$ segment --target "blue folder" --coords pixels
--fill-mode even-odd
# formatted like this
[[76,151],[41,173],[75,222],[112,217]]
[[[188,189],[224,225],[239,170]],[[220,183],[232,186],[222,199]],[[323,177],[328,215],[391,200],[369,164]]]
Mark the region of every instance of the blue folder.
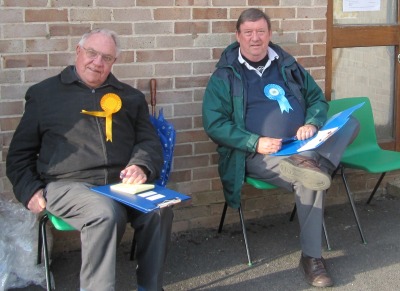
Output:
[[191,199],[191,197],[167,188],[156,185],[153,189],[135,194],[130,194],[118,191],[112,190],[110,185],[105,185],[103,186],[99,186],[91,187],[90,189],[102,195],[106,196],[138,210],[142,212],[147,213],[157,209],[169,206]]
[[307,149],[308,150],[313,149],[318,147],[325,142],[328,138],[334,134],[342,127],[344,126],[349,119],[350,115],[356,110],[362,106],[365,102],[361,103],[340,112],[332,116],[319,131],[320,132],[324,131],[330,134],[324,138],[319,138],[318,133],[317,135],[306,140],[299,141],[294,138],[290,138],[294,141],[290,142],[283,143],[281,150],[276,153],[271,155],[276,156],[291,155],[303,151],[302,147],[306,146],[308,143],[312,143],[312,147]]

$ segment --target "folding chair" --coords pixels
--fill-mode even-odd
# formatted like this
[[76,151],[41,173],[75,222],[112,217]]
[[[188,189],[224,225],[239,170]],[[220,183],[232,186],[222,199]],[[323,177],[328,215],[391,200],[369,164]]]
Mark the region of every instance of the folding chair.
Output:
[[39,222],[38,250],[37,259],[37,264],[41,264],[42,252],[42,246],[43,248],[43,254],[45,267],[46,277],[46,286],[48,291],[52,290],[51,284],[50,265],[50,256],[49,258],[47,239],[46,224],[49,219],[53,225],[55,229],[62,231],[72,231],[76,229],[70,225],[60,218],[54,215],[47,211],[41,218]]
[[[277,189],[278,187],[274,185],[265,182],[251,177],[246,177],[246,183],[247,183],[255,188],[262,190],[268,190]],[[241,205],[238,209],[241,226],[247,254],[248,262],[249,267],[252,265],[252,261],[249,248],[246,229],[243,215]],[[226,202],[225,202],[218,229],[218,233],[221,233],[223,226],[228,205]],[[323,219],[323,229],[327,245],[328,250],[331,250],[329,239],[326,229],[325,225],[325,221]],[[294,207],[290,220],[294,218],[295,208]]]
[[353,143],[348,146],[341,160],[340,168],[342,179],[354,213],[363,243],[366,243],[366,241],[361,227],[350,189],[345,174],[345,169],[347,168],[363,170],[369,173],[374,173],[381,174],[366,203],[369,204],[380,185],[386,173],[392,171],[400,169],[400,152],[388,150],[383,150],[379,145],[377,139],[372,108],[368,97],[353,97],[334,100],[330,101],[330,107],[329,114],[332,115],[354,105],[365,102],[363,106],[354,112],[353,115],[360,123],[360,131]]

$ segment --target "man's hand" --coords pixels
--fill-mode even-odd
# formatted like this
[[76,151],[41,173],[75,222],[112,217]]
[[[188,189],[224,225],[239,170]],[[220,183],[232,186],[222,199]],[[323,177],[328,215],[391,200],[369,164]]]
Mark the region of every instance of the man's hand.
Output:
[[298,140],[304,140],[309,138],[313,136],[314,136],[317,131],[317,130],[316,126],[309,124],[307,124],[299,128],[296,134]]
[[46,201],[43,195],[43,189],[38,189],[40,190],[36,191],[28,203],[27,208],[32,212],[36,214],[41,212],[45,210],[46,208]]
[[136,165],[132,165],[128,167],[121,171],[120,178],[121,178],[123,183],[132,184],[142,184],[146,182],[147,180],[147,176],[142,167]]
[[282,139],[278,139],[267,137],[260,137],[258,141],[257,147],[256,149],[257,153],[262,154],[271,154],[275,153],[281,149],[282,143]]

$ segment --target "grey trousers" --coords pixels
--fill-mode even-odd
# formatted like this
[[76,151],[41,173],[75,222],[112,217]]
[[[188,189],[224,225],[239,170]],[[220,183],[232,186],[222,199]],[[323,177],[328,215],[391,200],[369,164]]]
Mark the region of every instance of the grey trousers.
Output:
[[[286,189],[295,193],[295,200],[300,227],[300,243],[303,254],[316,258],[321,258],[322,232],[322,226],[324,211],[324,198],[327,191],[315,191],[304,187],[301,183],[288,181],[280,174],[279,167],[279,162],[289,156],[275,156],[256,154],[249,154],[246,160],[246,175]],[[355,138],[359,131],[359,123],[355,118],[350,117],[349,121],[336,133],[332,136],[323,144],[316,149],[299,153],[301,155],[306,156],[316,161],[322,171],[331,174],[338,167],[342,155],[347,147]]]
[[139,288],[143,290],[162,290],[163,269],[170,241],[173,213],[171,208],[166,208],[146,214],[128,208],[118,202],[89,190],[90,184],[66,181],[49,183],[46,188],[47,210],[53,214],[62,218],[80,232],[81,238],[82,261],[80,275],[80,289],[88,291],[108,291],[115,290],[116,254],[117,247],[123,236],[127,222],[130,222],[135,229],[137,266],[136,274]]

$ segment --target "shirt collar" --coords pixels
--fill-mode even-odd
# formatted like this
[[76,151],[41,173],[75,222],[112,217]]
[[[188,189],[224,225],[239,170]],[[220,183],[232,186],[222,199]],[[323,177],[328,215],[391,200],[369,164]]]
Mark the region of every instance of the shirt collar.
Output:
[[268,50],[268,60],[262,71],[257,70],[257,69],[252,66],[247,62],[246,62],[241,53],[240,47],[239,46],[238,60],[240,64],[244,64],[248,70],[253,70],[261,77],[264,71],[270,66],[272,61],[279,58],[279,56],[272,48],[268,47],[267,52]]

